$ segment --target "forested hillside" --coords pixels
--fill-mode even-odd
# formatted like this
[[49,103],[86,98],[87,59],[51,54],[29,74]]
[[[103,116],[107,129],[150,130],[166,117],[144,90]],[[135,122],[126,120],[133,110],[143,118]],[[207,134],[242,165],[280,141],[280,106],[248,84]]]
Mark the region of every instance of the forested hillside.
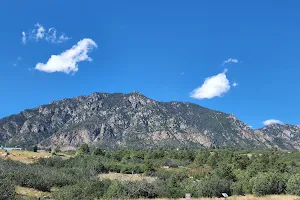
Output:
[[[159,197],[178,198],[184,197],[185,193],[191,193],[192,197],[218,197],[224,192],[230,195],[254,194],[260,196],[271,194],[291,194],[300,195],[299,185],[300,181],[300,152],[283,152],[276,150],[261,150],[233,149],[229,148],[221,149],[194,150],[172,149],[142,150],[114,150],[92,149],[87,145],[83,145],[77,151],[72,158],[67,159],[59,156],[59,152],[53,152],[53,158],[41,158],[32,164],[24,164],[10,160],[0,160],[0,194],[2,199],[12,199],[16,196],[15,191],[15,186],[34,188],[40,191],[47,191],[55,199],[78,199],[123,198],[155,198]],[[110,178],[116,174],[128,174],[126,178]],[[139,178],[131,179],[130,176],[138,176]]]

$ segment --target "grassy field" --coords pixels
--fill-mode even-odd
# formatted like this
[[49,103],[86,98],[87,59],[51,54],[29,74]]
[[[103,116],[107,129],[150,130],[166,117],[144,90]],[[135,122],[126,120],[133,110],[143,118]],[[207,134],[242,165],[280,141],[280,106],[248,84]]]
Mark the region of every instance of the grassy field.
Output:
[[30,188],[23,187],[17,186],[16,189],[16,193],[17,193],[19,198],[22,199],[26,200],[33,199],[49,199],[51,196],[51,194],[47,192],[44,192]]
[[22,162],[25,163],[32,163],[39,158],[48,158],[52,156],[50,153],[46,152],[40,152],[24,151],[14,150],[10,151],[8,155],[5,155],[5,151],[1,150],[0,153],[0,158],[7,159],[9,159]]
[[107,174],[100,174],[97,176],[101,179],[117,180],[122,181],[141,181],[146,180],[148,182],[152,182],[156,180],[156,178],[154,177],[144,176],[140,174],[129,174],[113,173],[109,173]]
[[[22,162],[27,164],[32,163],[36,160],[40,158],[48,158],[52,157],[52,154],[48,152],[37,152],[21,150],[11,150],[7,156],[5,150],[0,150],[0,159],[9,159]],[[75,156],[73,155],[75,154],[59,153],[56,155],[59,156],[64,159],[68,159]]]

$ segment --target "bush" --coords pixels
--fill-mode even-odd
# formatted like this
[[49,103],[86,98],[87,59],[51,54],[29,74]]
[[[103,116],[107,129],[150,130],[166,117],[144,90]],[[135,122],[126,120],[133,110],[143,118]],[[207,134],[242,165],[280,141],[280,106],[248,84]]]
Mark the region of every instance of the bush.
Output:
[[227,164],[222,163],[222,164],[218,166],[218,167],[215,171],[218,177],[222,178],[220,179],[233,180],[233,182],[236,178],[235,175],[232,170],[231,166],[230,166]]
[[93,151],[93,155],[104,156],[105,156],[105,151],[99,148],[97,148]]
[[33,152],[37,152],[38,151],[38,147],[36,146],[37,145],[33,146]]
[[12,181],[6,178],[2,178],[1,176],[0,187],[0,200],[11,200],[15,199],[15,187]]
[[300,174],[294,174],[296,175],[292,175],[289,179],[287,183],[287,193],[290,194],[299,196],[300,194]]
[[122,182],[114,181],[109,187],[107,191],[105,192],[104,197],[107,198],[118,198],[123,199],[144,198],[154,198],[158,196],[158,188],[155,183],[151,183],[151,184],[145,181],[134,181],[136,182],[130,181],[126,181]]
[[223,179],[219,179],[218,177],[210,177],[212,178],[204,179],[200,180],[198,190],[198,195],[196,192],[196,196],[201,197],[221,197],[222,195],[222,193],[226,193],[229,195],[231,195],[231,190],[230,185],[231,187],[231,182],[227,180]]
[[74,185],[69,185],[61,188],[53,193],[53,197],[56,199],[63,199],[82,200],[82,199],[89,200],[98,199],[102,198],[105,192],[109,187],[110,183],[111,182],[106,180],[104,181],[91,180],[89,181],[83,181],[78,183]]
[[248,171],[244,170],[237,170],[236,169],[235,174],[237,181],[232,183],[231,187],[233,195],[251,194],[253,186],[252,187],[252,182],[250,182],[251,177]]
[[77,149],[76,154],[76,155],[87,154],[91,151],[90,150],[88,144],[83,144]]
[[264,174],[259,174],[259,175],[251,179],[250,182],[252,182],[253,186],[253,190],[252,191],[255,195],[260,196],[271,194],[281,194],[285,192],[286,186],[286,181],[282,175],[273,173],[262,173]]
[[197,154],[195,159],[194,162],[197,166],[204,166],[207,162],[209,155],[210,157],[210,152],[208,151],[202,151]]

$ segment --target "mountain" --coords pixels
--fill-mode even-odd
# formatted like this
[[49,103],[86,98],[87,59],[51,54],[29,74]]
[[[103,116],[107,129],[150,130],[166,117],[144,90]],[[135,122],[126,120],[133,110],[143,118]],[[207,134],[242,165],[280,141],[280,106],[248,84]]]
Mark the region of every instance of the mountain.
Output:
[[258,134],[262,134],[264,137],[266,143],[270,146],[271,146],[282,149],[300,149],[300,126],[291,125],[287,124],[272,124],[254,131]]
[[0,144],[27,147],[37,144],[43,148],[50,147],[59,147],[63,150],[72,150],[84,143],[96,145],[106,148],[149,148],[168,147],[191,148],[199,148],[217,146],[254,147],[258,148],[271,147],[276,147],[284,149],[300,149],[297,143],[300,139],[299,127],[288,125],[273,125],[257,130],[253,130],[246,124],[239,120],[233,115],[205,108],[195,104],[182,102],[159,102],[148,98],[137,92],[133,92],[128,94],[116,93],[112,94],[104,93],[94,93],[89,96],[80,96],[73,98],[65,99],[58,101],[32,109],[25,110],[15,115],[0,119]]

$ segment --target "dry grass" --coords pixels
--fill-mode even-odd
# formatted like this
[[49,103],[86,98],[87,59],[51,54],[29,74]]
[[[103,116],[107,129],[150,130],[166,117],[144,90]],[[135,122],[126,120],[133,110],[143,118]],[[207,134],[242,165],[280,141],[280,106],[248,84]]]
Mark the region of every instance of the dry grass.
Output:
[[16,194],[17,192],[18,196],[20,196],[25,199],[35,198],[48,199],[46,198],[51,197],[51,194],[48,192],[44,192],[30,188],[23,187],[17,186],[16,189]]
[[152,182],[156,180],[156,178],[154,177],[144,176],[140,174],[129,174],[113,173],[109,173],[107,174],[100,174],[97,176],[101,179],[117,180],[122,181],[140,181],[144,180],[148,182]]
[[51,157],[51,154],[47,152],[37,152],[18,150],[12,150],[12,151],[8,153],[10,153],[10,155],[4,156],[3,153],[5,152],[1,152],[0,154],[0,158],[7,159],[9,159],[22,162],[25,163],[32,163],[36,160],[40,158],[47,158]]

